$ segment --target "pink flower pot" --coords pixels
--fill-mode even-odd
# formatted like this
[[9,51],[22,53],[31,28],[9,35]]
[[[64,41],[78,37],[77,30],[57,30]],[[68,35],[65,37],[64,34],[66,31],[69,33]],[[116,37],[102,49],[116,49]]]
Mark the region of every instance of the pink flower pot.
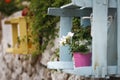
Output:
[[90,66],[91,64],[91,59],[92,53],[88,53],[84,54],[79,52],[74,52],[73,55],[74,63],[75,67],[79,67]]

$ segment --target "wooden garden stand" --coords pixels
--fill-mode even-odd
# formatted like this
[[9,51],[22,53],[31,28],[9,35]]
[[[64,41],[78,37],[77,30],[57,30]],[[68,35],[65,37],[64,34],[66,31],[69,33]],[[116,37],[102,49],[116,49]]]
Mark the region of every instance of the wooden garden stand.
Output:
[[60,47],[60,61],[52,62],[48,62],[48,68],[53,69],[61,69],[66,72],[69,73],[73,74],[87,76],[85,77],[91,76],[99,78],[104,78],[109,76],[112,75],[120,76],[120,0],[72,0],[72,2],[59,8],[50,8],[48,9],[48,13],[49,15],[60,16],[60,37],[64,36],[69,32],[71,31],[72,25],[72,18],[75,17],[79,17],[81,18],[87,16],[91,17],[92,21],[91,22],[91,26],[92,44],[92,65],[87,67],[74,68],[71,55],[69,54],[70,52],[68,48],[69,47],[62,46],[64,47]]

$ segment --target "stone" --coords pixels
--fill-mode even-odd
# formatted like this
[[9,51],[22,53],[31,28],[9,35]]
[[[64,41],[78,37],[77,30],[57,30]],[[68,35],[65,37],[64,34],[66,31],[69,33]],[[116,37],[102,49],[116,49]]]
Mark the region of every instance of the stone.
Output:
[[69,80],[74,80],[75,79],[75,75],[71,75],[68,79]]
[[13,72],[11,76],[12,78],[10,79],[14,80],[18,80],[16,79],[18,78],[16,73]]
[[15,72],[18,76],[19,75],[22,73],[22,67],[20,67],[16,69]]
[[[32,80],[40,80],[40,79],[39,75],[35,75]],[[42,79],[41,78],[41,80],[42,80]]]
[[52,80],[67,80],[68,76],[67,74],[59,72],[55,72],[51,74]]
[[51,49],[46,49],[43,54],[41,58],[40,63],[46,66],[47,66],[47,62],[50,60],[51,54]]
[[22,76],[22,80],[30,80],[30,78],[28,74],[24,72],[21,76]]

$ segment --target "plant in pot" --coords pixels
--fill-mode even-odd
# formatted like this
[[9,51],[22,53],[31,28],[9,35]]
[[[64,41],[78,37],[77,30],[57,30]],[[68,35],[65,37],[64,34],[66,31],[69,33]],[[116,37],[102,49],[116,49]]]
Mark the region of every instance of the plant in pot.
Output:
[[73,29],[73,32],[68,32],[68,34],[67,35],[62,37],[60,41],[60,45],[69,45],[70,46],[70,50],[73,56],[73,60],[76,68],[77,67],[90,66],[91,64],[91,54],[92,56],[91,51],[91,43],[92,39],[90,35],[90,27],[84,27],[86,28],[81,28]]

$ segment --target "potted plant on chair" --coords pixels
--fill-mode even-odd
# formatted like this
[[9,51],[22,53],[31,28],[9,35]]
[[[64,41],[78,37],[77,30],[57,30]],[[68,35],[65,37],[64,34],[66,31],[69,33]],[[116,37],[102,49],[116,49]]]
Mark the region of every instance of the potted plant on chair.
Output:
[[82,28],[74,29],[73,32],[75,33],[70,32],[69,31],[67,35],[62,37],[60,41],[60,44],[63,45],[69,45],[70,46],[70,50],[73,56],[74,66],[77,67],[90,66],[91,64],[91,54],[92,56],[91,49],[91,41],[92,39],[90,35],[90,27],[84,27],[86,28]]

